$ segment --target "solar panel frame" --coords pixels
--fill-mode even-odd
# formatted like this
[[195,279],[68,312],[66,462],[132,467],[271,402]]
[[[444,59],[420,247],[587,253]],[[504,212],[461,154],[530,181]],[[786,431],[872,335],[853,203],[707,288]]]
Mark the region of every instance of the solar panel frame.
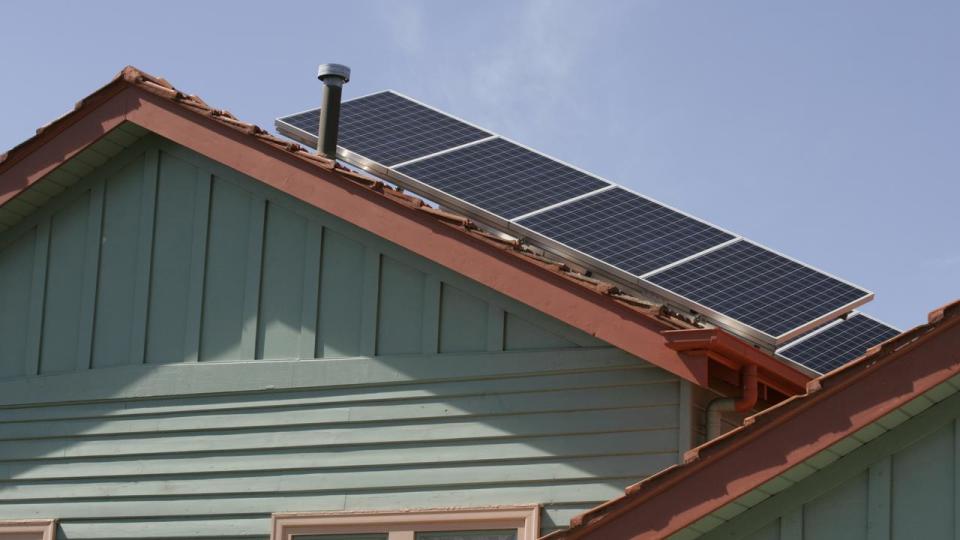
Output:
[[[609,189],[601,190],[512,220],[515,225],[543,237],[552,238],[557,243],[594,260],[602,261],[636,279],[725,245],[740,238],[735,234],[662,204],[634,191],[613,184]],[[569,235],[553,230],[550,221],[567,228]],[[610,209],[609,213],[601,216],[598,206]],[[661,233],[664,228],[667,234],[649,235],[650,230]],[[613,201],[598,200],[613,197]],[[685,230],[688,234],[673,234]],[[634,243],[629,240],[644,238]],[[678,255],[673,259],[670,252]],[[698,235],[702,240],[693,240]],[[716,237],[713,242],[708,237]]]
[[[499,139],[579,173],[594,178],[605,185],[598,189],[571,198],[574,199],[615,186],[612,182],[574,165],[546,154],[509,138],[493,134],[489,137],[456,146],[391,166],[386,165],[339,145],[337,152],[339,158],[353,165],[382,177],[388,181],[418,193],[432,201],[440,203],[444,206],[464,213],[473,218],[493,226],[509,230],[511,226],[510,220],[481,207],[418,180],[397,170],[397,168],[492,140]],[[280,133],[315,148],[317,142],[317,136],[287,122],[284,119],[317,109],[313,108],[281,117],[275,120],[275,125]],[[350,102],[386,92],[391,93],[477,129],[489,133],[490,131],[395,90],[389,89],[349,99],[343,103]],[[569,201],[565,200],[557,203],[562,204]]]
[[[309,148],[316,149],[319,141],[318,134],[309,132],[287,121],[291,117],[297,116],[314,111],[319,110],[319,107],[311,107],[311,108],[285,115],[274,120],[274,125],[281,134],[309,147]],[[343,101],[345,103],[385,92],[394,92],[389,89],[373,92]],[[338,147],[338,154],[342,147]]]
[[[831,371],[863,355],[870,348],[902,333],[900,329],[859,311],[854,311],[846,317],[821,326],[777,349],[775,353],[777,357],[818,375]],[[854,349],[849,348],[835,353],[843,356],[831,359],[823,359],[822,354],[833,353],[837,346],[831,346],[829,342],[835,339],[837,330],[841,332],[848,330],[859,332],[843,338],[847,343],[869,332],[872,336],[865,342],[860,339]],[[803,349],[809,346],[827,348],[812,358],[803,358],[791,353],[795,348]],[[868,328],[856,329],[849,326],[864,320],[869,321],[875,326]]]
[[497,138],[465,146],[392,168],[396,171],[508,220],[527,215],[547,206],[552,206],[610,188],[610,183],[595,176],[578,170],[503,138]]
[[[353,145],[352,153],[387,167],[395,167],[455,148],[470,145],[485,139],[494,139],[496,135],[487,130],[392,90],[384,90],[344,101],[341,110],[340,137],[339,151]],[[312,147],[316,147],[320,108],[312,108],[275,119],[275,124],[282,133]],[[369,134],[382,137],[386,135],[393,144],[388,145],[383,141],[364,147],[358,141],[368,139]],[[371,103],[364,106],[353,115],[349,115],[350,107],[366,101]],[[309,125],[318,124],[314,131],[305,128],[302,122],[303,116],[310,116]],[[417,153],[416,146],[428,145],[427,153]],[[415,119],[416,127],[407,126],[409,118]],[[398,111],[399,116],[382,113]],[[354,145],[349,144],[351,139],[356,140]],[[443,136],[440,132],[446,132],[447,137]],[[419,139],[420,145],[414,142]]]
[[[672,297],[664,291],[657,291],[647,285],[643,280],[643,276],[637,276],[599,259],[593,257],[575,248],[558,242],[553,239],[521,225],[518,221],[537,214],[576,201],[580,196],[517,218],[506,223],[508,230],[521,238],[529,240],[560,255],[587,266],[595,273],[606,275],[626,284],[635,286],[649,294],[659,295],[666,300],[681,301]],[[649,200],[657,204],[682,215],[734,236],[731,240],[647,273],[649,275],[710,252],[742,239],[743,237],[731,231],[651,197],[625,186],[611,182],[611,186],[605,189],[619,188]],[[597,177],[609,182],[602,176]],[[742,335],[750,335],[749,331]],[[761,335],[754,338],[761,339]],[[593,195],[587,194],[582,197]]]
[[[571,247],[555,242],[551,239],[521,225],[517,221],[547,210],[564,205],[608,189],[618,188],[644,198],[669,210],[733,236],[729,243],[741,238],[738,234],[654,198],[618,184],[563,160],[554,157],[504,136],[494,134],[489,137],[389,167],[338,145],[338,157],[349,163],[378,174],[389,180],[423,194],[432,200],[444,202],[453,207],[481,220],[533,238],[567,252],[583,262],[593,264],[598,262],[612,274],[622,279],[640,284],[638,277]],[[508,220],[474,204],[432,187],[394,169],[401,166],[496,138],[501,139],[564,166],[602,181],[608,185],[591,192],[585,193]],[[317,136],[284,122],[282,119],[318,109],[312,108],[278,118],[275,122],[279,130],[286,135],[312,147],[317,145]],[[491,132],[484,128],[392,89],[388,89],[352,98],[344,103],[361,99],[385,92],[391,93],[482,131]],[[679,260],[680,263],[696,255]],[[722,245],[703,251],[708,252]],[[658,269],[647,273],[655,273]]]
[[[873,299],[874,293],[864,288],[753,241],[742,238],[724,246],[709,250],[680,263],[674,264],[656,271],[641,279],[641,285],[656,292],[681,305],[690,306],[698,312],[746,337],[777,347],[808,331],[821,325],[826,321],[830,321],[850,312]],[[786,330],[778,335],[773,335],[744,321],[740,320],[707,305],[650,280],[658,274],[680,265],[741,242],[748,244],[850,287],[863,293],[860,297],[829,311],[791,329]]]
[[275,126],[281,134],[311,148],[316,148],[318,144],[318,134],[312,134],[293,124],[289,123],[286,119],[304,114],[317,109],[317,106],[312,108],[292,113],[281,117],[275,118],[274,123]]

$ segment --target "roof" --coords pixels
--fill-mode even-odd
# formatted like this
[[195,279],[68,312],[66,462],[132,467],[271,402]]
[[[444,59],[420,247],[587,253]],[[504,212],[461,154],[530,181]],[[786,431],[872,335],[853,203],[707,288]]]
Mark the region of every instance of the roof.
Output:
[[627,488],[624,494],[572,519],[570,527],[547,536],[550,540],[577,539],[663,538],[679,531],[798,465],[917,398],[936,389],[960,373],[960,300],[929,313],[928,322],[870,349],[864,356],[809,383],[805,394],[796,396],[747,419],[743,426],[687,452],[683,464],[672,467]]
[[0,209],[110,131],[129,122],[175,142],[419,254],[705,388],[715,379],[730,378],[730,367],[756,363],[761,383],[774,391],[768,395],[772,400],[801,391],[809,375],[720,330],[710,330],[712,338],[698,340],[696,347],[679,348],[667,346],[664,331],[702,332],[690,319],[625,293],[612,284],[600,281],[565,264],[543,258],[521,244],[486,233],[467,218],[430,207],[423,200],[345,168],[294,143],[277,138],[260,127],[237,119],[230,112],[212,107],[198,97],[181,92],[164,79],[128,66],[106,85],[77,103],[73,111],[37,130],[37,134],[0,156]]

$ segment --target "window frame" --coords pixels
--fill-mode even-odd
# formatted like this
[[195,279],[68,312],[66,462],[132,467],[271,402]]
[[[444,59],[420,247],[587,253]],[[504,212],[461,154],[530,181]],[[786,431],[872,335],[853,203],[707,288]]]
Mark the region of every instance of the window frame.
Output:
[[18,535],[35,535],[37,540],[55,540],[56,536],[56,529],[57,521],[54,519],[33,519],[29,520],[0,520],[0,540],[7,536]]
[[295,540],[294,535],[353,534],[387,534],[388,540],[415,540],[416,533],[423,532],[513,529],[517,531],[517,540],[535,540],[539,537],[540,504],[508,506],[387,511],[355,511],[274,513],[272,517],[271,540]]

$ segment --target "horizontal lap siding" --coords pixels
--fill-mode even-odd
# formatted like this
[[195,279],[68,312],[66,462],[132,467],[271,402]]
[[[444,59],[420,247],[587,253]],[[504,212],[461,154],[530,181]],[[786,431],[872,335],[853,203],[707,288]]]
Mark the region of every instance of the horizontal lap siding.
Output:
[[[620,368],[566,370],[549,373],[505,373],[499,377],[465,377],[426,383],[382,384],[351,389],[336,387],[227,395],[4,408],[0,416],[0,518],[59,517],[67,538],[105,538],[125,534],[131,522],[143,527],[140,537],[177,537],[193,526],[217,537],[266,536],[270,512],[484,505],[543,502],[546,530],[563,524],[573,515],[620,492],[627,485],[676,462],[678,381],[659,370],[625,360]],[[487,355],[459,358],[466,374]],[[207,528],[222,524],[220,533]]]

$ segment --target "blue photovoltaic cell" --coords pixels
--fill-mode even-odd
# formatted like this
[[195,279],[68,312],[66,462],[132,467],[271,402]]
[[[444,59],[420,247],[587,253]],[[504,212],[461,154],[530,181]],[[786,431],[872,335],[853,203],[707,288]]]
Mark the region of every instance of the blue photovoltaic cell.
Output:
[[[491,134],[389,91],[385,91],[342,103],[339,128],[338,145],[368,159],[386,166],[392,166],[413,159],[489,137]],[[296,127],[314,136],[318,133],[320,108],[279,119],[280,121]]]
[[511,219],[607,186],[606,182],[503,139],[497,138],[399,167],[398,171],[416,180],[506,219]]
[[817,320],[868,296],[867,292],[746,241],[739,241],[650,276],[647,281],[776,338],[813,321]]
[[793,345],[789,345],[777,351],[778,355],[822,374],[829,372],[861,356],[871,347],[898,335],[899,331],[865,315],[853,314],[849,318],[819,332]]
[[629,273],[639,276],[728,241],[735,236],[621,188],[617,187],[551,209],[518,221],[520,225]]

